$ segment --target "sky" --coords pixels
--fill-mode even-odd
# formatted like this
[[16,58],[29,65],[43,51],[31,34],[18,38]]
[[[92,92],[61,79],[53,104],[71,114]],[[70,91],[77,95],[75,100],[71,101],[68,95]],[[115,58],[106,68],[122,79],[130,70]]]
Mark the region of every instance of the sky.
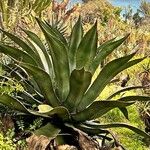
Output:
[[[139,8],[141,1],[142,0],[108,0],[113,4],[111,5],[123,7],[124,8],[129,6],[130,5],[133,10],[134,11],[135,11]],[[150,2],[150,0],[145,0],[149,2]]]
[[[141,0],[108,0],[111,4],[115,6],[119,6],[123,8],[128,7],[130,5],[133,10],[134,11],[135,11],[139,8]],[[81,0],[71,0],[71,4],[83,1]],[[150,0],[145,0],[149,2],[150,2]]]

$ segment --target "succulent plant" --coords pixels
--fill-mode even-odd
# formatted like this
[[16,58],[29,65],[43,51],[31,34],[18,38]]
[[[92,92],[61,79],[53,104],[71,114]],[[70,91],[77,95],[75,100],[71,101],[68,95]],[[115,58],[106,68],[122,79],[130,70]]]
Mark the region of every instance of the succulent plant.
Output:
[[[87,33],[83,34],[83,29],[80,16],[72,30],[70,37],[67,39],[55,28],[54,28],[45,21],[38,19],[36,19],[45,37],[45,41],[43,41],[34,33],[28,30],[22,29],[27,35],[29,37],[24,40],[5,31],[1,30],[4,34],[17,44],[16,47],[0,42],[0,52],[4,53],[12,58],[14,62],[13,64],[2,64],[3,69],[7,72],[13,81],[18,81],[23,86],[24,90],[12,95],[1,93],[0,102],[1,103],[17,111],[18,115],[24,115],[32,118],[32,116],[42,117],[47,121],[41,126],[42,127],[33,132],[37,135],[43,135],[49,137],[49,139],[59,141],[60,137],[66,139],[67,136],[74,137],[78,137],[78,143],[83,132],[91,136],[96,136],[101,139],[109,141],[110,137],[107,135],[111,132],[106,128],[123,127],[127,128],[147,138],[150,138],[148,134],[137,128],[124,123],[102,124],[94,120],[100,117],[115,108],[119,108],[123,113],[126,118],[128,118],[128,112],[126,107],[131,105],[138,101],[149,101],[150,97],[146,96],[129,96],[114,100],[113,97],[121,92],[141,87],[128,87],[116,92],[112,95],[108,95],[108,99],[102,100],[97,99],[98,96],[117,74],[126,69],[142,61],[145,58],[133,59],[135,52],[120,58],[111,61],[104,66],[94,81],[92,79],[95,72],[101,62],[127,39],[129,35],[126,36],[118,40],[113,39],[102,44],[103,45],[98,45],[97,23],[95,23],[91,29]],[[80,141],[79,147],[84,149]]]

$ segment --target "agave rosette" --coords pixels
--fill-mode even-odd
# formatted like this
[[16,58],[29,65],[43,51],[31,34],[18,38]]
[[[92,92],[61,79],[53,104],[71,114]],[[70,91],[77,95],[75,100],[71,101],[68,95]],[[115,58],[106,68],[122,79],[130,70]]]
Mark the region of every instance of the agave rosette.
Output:
[[[149,101],[150,98],[145,96],[132,96],[124,97],[113,101],[114,96],[124,91],[139,88],[139,86],[135,87],[126,88],[115,93],[106,100],[96,100],[96,99],[113,78],[122,71],[142,61],[145,58],[136,59],[132,59],[136,53],[135,52],[120,58],[111,61],[104,66],[94,81],[91,81],[94,74],[99,65],[104,59],[124,42],[128,37],[128,35],[118,40],[112,39],[99,46],[98,45],[97,23],[95,23],[91,29],[85,34],[83,33],[83,29],[80,16],[73,28],[69,39],[66,39],[58,30],[47,23],[47,22],[36,19],[45,37],[46,44],[33,32],[23,29],[29,38],[24,41],[10,33],[1,30],[4,34],[17,44],[19,48],[7,45],[1,42],[0,45],[0,52],[1,52],[9,56],[14,60],[14,64],[2,65],[6,72],[7,72],[24,87],[24,91],[20,92],[15,96],[5,94],[1,94],[0,103],[20,112],[24,115],[33,115],[48,118],[49,122],[34,132],[37,134],[42,134],[49,137],[54,138],[62,132],[62,128],[66,127],[73,128],[78,128],[90,135],[98,135],[103,137],[103,134],[108,134],[108,130],[105,128],[123,127],[127,128],[147,138],[150,137],[148,134],[132,126],[123,123],[105,124],[104,125],[95,123],[93,120],[100,117],[109,111],[115,108],[119,108],[122,111],[126,118],[128,118],[128,113],[126,107],[131,105],[137,101]],[[31,106],[36,105],[39,110],[33,110]],[[53,134],[50,132],[43,132],[54,130]]]

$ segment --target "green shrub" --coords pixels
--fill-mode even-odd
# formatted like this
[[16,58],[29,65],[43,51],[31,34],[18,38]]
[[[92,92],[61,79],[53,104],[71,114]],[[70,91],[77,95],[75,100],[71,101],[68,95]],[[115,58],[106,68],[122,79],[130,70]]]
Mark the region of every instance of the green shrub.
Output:
[[16,150],[16,143],[15,145],[12,141],[9,137],[4,137],[4,136],[1,132],[0,134],[0,150]]

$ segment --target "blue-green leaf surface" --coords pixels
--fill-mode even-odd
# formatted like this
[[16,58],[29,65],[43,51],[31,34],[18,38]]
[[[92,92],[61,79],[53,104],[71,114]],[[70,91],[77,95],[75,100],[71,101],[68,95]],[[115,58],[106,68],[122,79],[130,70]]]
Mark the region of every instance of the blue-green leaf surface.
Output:
[[42,135],[46,136],[47,137],[51,140],[55,138],[59,133],[59,132],[62,130],[52,124],[50,123],[49,123],[47,124],[44,126],[43,126],[35,131],[34,132],[35,134],[39,136]]
[[43,31],[49,46],[51,57],[52,55],[52,60],[54,68],[55,75],[56,79],[56,84],[58,93],[58,97],[59,97],[61,101],[63,101],[67,98],[69,91],[69,76],[70,72],[69,68],[68,51],[66,47],[63,42],[62,42],[57,38],[52,35],[47,28],[43,25],[41,27]]
[[[23,30],[29,37],[34,43],[36,47],[35,48],[37,55],[39,55],[40,58],[43,64],[44,68],[48,74],[49,72],[52,77],[53,72],[52,70],[52,66],[50,58],[50,55],[49,55],[47,50],[42,42],[38,36],[34,33],[28,30]],[[39,49],[40,47],[40,51]]]
[[30,46],[29,46],[22,40],[18,37],[12,34],[1,29],[0,29],[3,33],[7,35],[10,39],[20,46],[22,49],[23,50],[26,52],[35,59],[36,59],[36,54],[35,53]]
[[113,39],[109,41],[108,41],[103,44],[98,48],[98,52],[96,56],[92,62],[91,63],[89,70],[92,74],[94,73],[101,62],[112,52],[126,40],[129,35],[128,35],[124,37],[123,38],[116,41],[113,41]]
[[98,76],[95,80],[91,86],[85,94],[79,105],[78,110],[82,110],[87,106],[89,105],[96,99],[106,86],[117,74],[126,69],[143,60],[144,59],[139,59],[131,61],[132,62],[126,63],[136,54],[134,53],[127,56],[117,59],[114,60],[108,63],[101,71]]
[[71,75],[70,80],[70,91],[66,101],[64,103],[67,107],[71,111],[75,110],[77,106],[82,98],[82,97],[86,91],[89,86],[90,85],[92,76],[91,73],[87,72],[83,69],[79,70],[74,70]]
[[36,61],[32,58],[33,57],[29,55],[25,52],[16,48],[2,44],[1,42],[0,45],[0,52],[12,57],[14,59],[21,62],[29,63],[33,65],[37,66],[37,65]]
[[25,106],[15,98],[12,97],[6,94],[1,94],[0,97],[0,103],[4,105],[9,107],[11,109],[16,110],[23,113],[29,114],[29,112]]
[[54,107],[59,106],[59,102],[53,90],[53,89],[50,77],[45,71],[37,67],[27,64],[21,64],[21,65],[28,73],[32,75],[37,84],[41,91],[44,96],[45,100],[52,106]]
[[97,42],[98,38],[97,29],[97,23],[95,23],[95,25],[86,33],[82,39],[81,43],[80,43],[76,53],[76,68],[79,70],[83,68],[84,67],[86,71],[88,70],[89,66],[96,54],[97,50]]
[[70,71],[74,70],[76,66],[76,52],[81,41],[83,36],[83,29],[81,21],[81,17],[79,17],[78,21],[77,21],[72,30],[69,44],[69,61],[71,70]]
[[[73,119],[80,122],[83,122],[87,120],[90,120],[98,118],[105,114],[112,109],[117,108],[129,106],[133,104],[135,102],[129,102],[119,101],[115,101],[111,100],[113,101],[96,101],[94,102],[88,107],[87,108],[80,112],[77,112],[74,116],[73,114]],[[119,102],[121,103],[118,103]]]
[[126,128],[133,131],[134,132],[146,138],[150,139],[150,135],[139,129],[138,128],[128,124],[124,123],[118,123],[104,124],[99,124],[95,123],[97,124],[93,123],[95,124],[90,123],[86,123],[86,125],[94,128],[101,129],[116,128]]

